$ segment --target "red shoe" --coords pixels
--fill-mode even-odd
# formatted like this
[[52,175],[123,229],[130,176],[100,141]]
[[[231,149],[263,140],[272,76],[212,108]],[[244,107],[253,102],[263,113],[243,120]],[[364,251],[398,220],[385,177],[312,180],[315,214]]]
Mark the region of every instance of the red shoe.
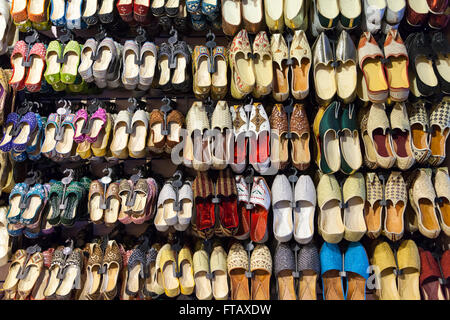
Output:
[[215,215],[215,206],[212,202],[214,194],[214,185],[209,177],[207,172],[198,172],[192,187],[194,196],[196,213],[195,222],[192,227],[199,237],[207,239],[214,235]]
[[447,300],[450,300],[450,250],[446,250],[443,254],[440,261],[441,269],[445,279],[447,280],[447,284],[443,287]]
[[251,213],[251,224],[250,237],[252,241],[259,243],[263,243],[267,241],[268,237],[268,214],[270,209],[271,199],[271,195],[270,190],[264,178],[262,177],[255,177],[253,183],[250,201],[254,206]]
[[30,92],[39,92],[41,88],[42,78],[46,63],[45,62],[46,53],[46,49],[43,43],[35,43],[31,49],[28,56],[28,61],[30,62],[30,66],[28,69],[28,73],[25,82],[26,89]]
[[216,195],[220,198],[219,207],[219,215],[221,227],[219,233],[223,233],[224,236],[232,236],[236,232],[239,225],[239,219],[237,207],[237,189],[235,179],[231,171],[228,167],[227,169],[219,171],[219,177],[216,184]]
[[413,26],[420,26],[424,24],[427,18],[429,11],[428,5],[427,4],[427,0],[408,0],[407,3],[406,15],[406,19],[409,24]]
[[234,237],[239,240],[244,240],[248,239],[250,231],[250,213],[251,211],[247,209],[247,205],[249,204],[250,192],[245,181],[243,176],[239,175],[240,176],[236,176],[236,183],[238,199],[238,206],[237,210],[239,218],[239,223],[238,230]]
[[28,49],[28,45],[22,39],[16,43],[11,56],[11,64],[13,69],[13,73],[9,83],[13,90],[19,91],[25,89],[25,78],[26,68],[22,64],[27,58]]
[[135,0],[134,7],[134,20],[140,23],[148,24],[149,22],[149,18],[148,16],[150,4],[150,0]]
[[445,299],[441,285],[439,281],[441,277],[440,269],[438,264],[432,255],[430,251],[426,251],[419,247],[421,270],[419,282],[420,282],[420,287],[424,300],[445,300]]
[[127,22],[131,22],[133,19],[133,0],[119,0],[116,5],[118,11],[123,21]]
[[430,14],[430,16],[428,22],[429,26],[434,29],[445,29],[450,19],[450,6],[445,13],[441,14]]
[[434,14],[442,14],[447,9],[448,5],[448,0],[427,0],[428,6],[430,11]]

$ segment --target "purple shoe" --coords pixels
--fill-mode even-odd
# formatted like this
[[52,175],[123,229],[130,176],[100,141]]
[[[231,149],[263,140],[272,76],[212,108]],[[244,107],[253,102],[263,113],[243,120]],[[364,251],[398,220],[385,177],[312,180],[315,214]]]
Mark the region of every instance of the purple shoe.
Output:
[[34,133],[37,128],[37,123],[36,114],[32,112],[27,112],[20,120],[17,126],[17,134],[14,138],[12,142],[12,148],[17,152],[25,152],[31,137]]
[[95,143],[97,139],[99,134],[105,125],[107,120],[107,114],[105,109],[101,108],[100,108],[91,116],[90,121],[90,127],[89,134],[86,135],[86,140],[90,143]]
[[84,125],[88,120],[88,114],[86,110],[82,109],[81,109],[77,111],[74,122],[75,132],[74,138],[73,138],[75,142],[80,143],[84,142],[86,138],[86,134],[81,133],[81,131]]
[[4,127],[5,128],[4,132],[3,137],[0,143],[0,150],[4,152],[8,152],[11,151],[13,144],[12,146],[12,141],[14,137],[13,134],[15,128],[20,119],[20,117],[17,113],[13,112],[7,116],[7,118]]

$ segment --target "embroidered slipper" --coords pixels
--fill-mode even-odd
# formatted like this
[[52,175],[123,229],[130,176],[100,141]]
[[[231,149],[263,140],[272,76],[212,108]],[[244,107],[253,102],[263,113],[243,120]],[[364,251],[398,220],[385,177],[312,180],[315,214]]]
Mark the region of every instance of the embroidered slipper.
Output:
[[123,179],[119,184],[119,196],[121,200],[121,205],[118,219],[121,223],[126,224],[132,223],[131,216],[128,214],[131,213],[131,207],[127,206],[126,204],[128,200],[128,198],[131,198],[132,194],[132,184],[131,180]]
[[270,282],[272,271],[272,257],[269,248],[265,245],[260,244],[255,246],[254,250],[252,252],[250,260],[251,271],[253,274],[251,281],[251,292],[252,300],[270,300]]
[[340,129],[338,133],[339,137],[339,144],[341,156],[341,172],[348,174],[353,174],[363,165],[363,158],[361,152],[356,112],[353,106],[349,105],[342,108],[342,112],[340,118]]
[[14,186],[9,196],[9,208],[6,217],[9,224],[14,224],[19,223],[23,210],[19,208],[20,203],[23,201],[26,196],[26,190],[28,189],[28,185],[24,183],[19,183]]
[[84,44],[80,54],[80,63],[78,68],[78,72],[85,81],[89,83],[94,81],[93,69],[92,69],[94,62],[92,58],[97,51],[97,46],[98,44],[96,40],[90,37]]
[[192,181],[186,181],[179,191],[179,200],[182,207],[181,211],[177,212],[178,223],[174,226],[177,231],[185,231],[189,226],[192,218],[194,198],[193,194],[192,185]]
[[215,72],[211,76],[211,95],[214,100],[220,100],[224,99],[227,93],[228,89],[228,79],[227,75],[228,65],[228,51],[226,47],[220,46],[216,46],[213,50],[212,54],[213,58],[216,68]]
[[96,142],[97,139],[101,131],[106,124],[107,120],[107,114],[105,109],[101,108],[99,108],[90,118],[90,122],[89,124],[90,130],[88,134],[86,136],[86,141],[92,143]]
[[[154,221],[155,226],[158,231],[163,232],[167,231],[169,229],[169,225],[165,219],[165,211],[166,209],[171,212],[173,212],[173,201],[166,205],[165,204],[168,200],[171,201],[171,200],[175,201],[176,195],[172,185],[169,181],[163,187],[160,192],[158,197],[157,206],[157,212]],[[171,214],[167,213],[168,217]]]
[[102,199],[104,199],[104,193],[103,195],[104,190],[103,185],[98,180],[94,180],[90,185],[88,199],[88,210],[90,215],[90,219],[92,222],[97,224],[102,222],[103,218],[104,211],[101,207]]
[[23,40],[19,40],[15,45],[10,59],[12,68],[13,68],[13,72],[11,77],[9,81],[9,84],[13,90],[19,91],[25,89],[25,79],[26,67],[23,66],[23,62],[27,61],[28,53],[28,45]]
[[321,265],[318,251],[316,245],[312,243],[302,246],[298,253],[297,262],[296,260],[298,271],[300,272],[299,287],[298,300],[317,300],[317,295],[316,291],[317,285],[317,280],[321,273]]
[[178,255],[178,269],[182,274],[180,278],[179,278],[181,294],[186,295],[191,295],[193,292],[196,285],[194,278],[194,264],[191,252],[189,248],[185,245],[180,251]]
[[145,251],[139,247],[132,251],[127,263],[126,274],[125,280],[126,284],[125,290],[126,294],[132,297],[137,296],[140,286],[141,279],[144,279],[144,275],[145,273],[144,269],[146,257]]
[[47,196],[47,192],[45,188],[42,184],[35,184],[27,193],[24,197],[23,201],[27,204],[27,206],[22,213],[20,219],[20,223],[25,226],[28,226],[33,224],[40,219],[41,212],[45,206]]
[[214,187],[213,183],[209,177],[207,172],[198,172],[192,187],[194,196],[196,217],[192,221],[192,229],[200,238],[207,239],[211,238],[214,234],[215,218],[215,207],[212,201],[214,193]]
[[162,135],[162,132],[164,120],[164,115],[159,109],[155,109],[150,112],[149,118],[149,124],[150,132],[148,140],[147,145],[150,151],[157,153],[162,153],[164,149],[164,145],[166,144],[166,136]]
[[65,84],[72,84],[75,82],[77,75],[80,61],[81,47],[77,41],[71,40],[66,45],[64,49],[63,58],[64,61],[61,68],[61,81]]
[[128,149],[130,157],[135,158],[144,158],[146,153],[146,140],[149,123],[149,116],[147,112],[143,110],[137,110],[134,114],[132,118],[130,127],[131,131],[128,143]]
[[0,143],[0,150],[4,152],[9,152],[12,150],[13,146],[13,141],[16,137],[12,135],[14,130],[19,122],[20,118],[20,117],[17,113],[13,112],[9,114],[8,115],[4,125],[3,137]]
[[28,62],[30,62],[30,66],[28,69],[28,73],[26,77],[25,83],[26,89],[30,92],[39,92],[41,89],[43,72],[44,72],[45,65],[46,49],[44,43],[35,43],[31,49],[28,55]]
[[25,152],[31,138],[35,134],[38,127],[37,122],[36,114],[32,112],[27,112],[20,120],[17,125],[16,130],[17,134],[12,141],[12,148],[17,152]]
[[159,265],[162,275],[162,283],[165,290],[166,295],[171,298],[175,297],[180,294],[179,281],[175,276],[176,265],[175,254],[171,248],[170,244],[166,244],[160,249],[161,257],[160,255]]
[[158,50],[155,44],[151,42],[145,42],[142,46],[140,50],[140,58],[143,63],[140,67],[139,72],[139,81],[138,88],[144,91],[148,90],[153,82],[155,74],[156,63],[158,60]]
[[43,268],[43,262],[44,258],[41,252],[36,252],[31,256],[27,262],[23,273],[22,274],[23,278],[18,282],[17,289],[16,300],[26,300],[29,296],[35,285]]
[[447,140],[449,136],[450,130],[450,98],[446,95],[441,102],[433,105],[429,114],[430,126],[431,131],[430,136],[430,143],[431,155],[427,162],[432,166],[440,166],[446,158],[446,152],[445,148]]
[[221,170],[225,169],[230,158],[231,145],[231,141],[232,137],[228,132],[232,130],[232,123],[231,116],[228,105],[226,101],[218,101],[212,115],[211,125],[211,129],[218,133],[213,136],[211,140],[211,144],[212,166],[214,169]]
[[211,70],[210,61],[210,54],[209,49],[205,46],[195,46],[193,53],[193,89],[194,93],[198,99],[205,99],[209,95],[211,88],[211,76],[208,70]]
[[235,242],[231,247],[228,253],[227,260],[227,269],[230,280],[230,287],[231,291],[230,300],[250,300],[250,296],[249,283],[248,279],[245,273],[248,271],[249,263],[247,252],[245,251],[243,246],[239,242]]
[[289,141],[286,136],[288,129],[288,122],[287,115],[282,104],[276,103],[273,107],[272,112],[269,118],[271,131],[271,135],[275,137],[271,141],[271,162],[278,170],[286,168],[288,164],[289,157],[288,146]]
[[248,130],[249,121],[243,106],[241,105],[234,105],[230,107],[230,111],[232,119],[233,126],[234,146],[234,153],[233,157],[232,162],[230,166],[235,173],[241,173],[245,170],[247,159],[247,149],[248,139],[246,138],[246,134]]
[[294,254],[292,250],[288,244],[283,243],[279,243],[276,248],[274,258],[274,272],[277,282],[278,300],[296,300],[296,292],[295,290],[293,272],[296,271]]
[[149,196],[149,187],[146,179],[139,179],[134,187],[132,196],[135,198],[134,204],[131,210],[131,215],[132,221],[136,224],[140,224],[141,218],[145,217],[146,209]]
[[238,212],[239,220],[238,229],[234,237],[239,240],[245,240],[249,237],[250,229],[250,217],[251,211],[245,207],[249,204],[250,193],[245,182],[244,177],[239,175],[235,177],[236,183],[237,192],[238,200]]
[[399,295],[401,300],[421,300],[421,296],[419,288],[420,271],[421,267],[419,251],[417,246],[413,240],[404,240],[400,245],[397,252],[397,259],[399,274],[397,278]]
[[131,114],[126,110],[121,110],[118,114],[114,121],[113,134],[113,138],[110,147],[111,152],[113,156],[119,159],[124,159],[128,158],[128,150],[129,130],[131,127]]
[[107,116],[105,125],[103,126],[98,135],[96,141],[92,143],[91,148],[94,155],[94,156],[99,157],[104,157],[107,153],[107,148],[110,141],[110,136],[112,129],[112,121],[111,116],[108,112],[106,115]]
[[47,48],[46,55],[46,70],[44,74],[44,77],[48,84],[53,85],[59,83],[61,80],[60,75],[61,65],[58,60],[62,59],[62,48],[60,42],[56,40],[52,40],[49,44]]
[[255,170],[263,175],[270,166],[270,124],[269,119],[263,105],[260,103],[254,103],[250,115],[248,131],[252,134],[252,138],[249,139],[250,146],[249,147],[249,161],[255,169]]
[[211,284],[211,280],[207,276],[210,270],[209,265],[209,257],[207,252],[203,249],[198,250],[194,253],[193,260],[195,288],[196,294],[196,298],[199,300],[210,300],[213,298],[213,294]]
[[[283,102],[288,98],[289,94],[289,67],[287,63],[289,57],[289,53],[287,45],[285,40],[281,34],[274,34],[271,39],[270,45],[271,53],[273,60],[273,70],[272,74],[273,80],[272,97],[278,102]],[[255,71],[257,70],[255,64]]]
[[67,227],[72,226],[81,214],[80,203],[82,201],[86,191],[83,185],[79,182],[74,181],[68,186],[66,192],[65,197],[65,201],[66,207],[60,218],[61,224]]
[[419,280],[420,284],[420,291],[425,301],[426,300],[445,300],[444,289],[439,280],[441,276],[439,265],[435,259],[430,251],[427,251],[419,247],[420,261],[420,276]]
[[119,183],[115,182],[109,184],[105,197],[106,207],[104,214],[104,219],[105,225],[109,226],[113,226],[117,222],[120,210],[120,202],[121,200],[119,196]]
[[216,183],[216,195],[220,200],[219,205],[219,225],[214,229],[217,236],[226,236],[230,237],[235,234],[239,225],[239,218],[237,210],[237,191],[235,179],[231,171],[228,167],[227,169],[219,171],[219,176]]
[[175,148],[180,142],[181,136],[181,131],[185,125],[185,118],[183,114],[177,110],[172,110],[167,117],[167,125],[169,130],[169,134],[166,138],[166,144],[164,150],[166,153],[170,154],[173,148]]
[[251,224],[250,237],[252,241],[259,243],[263,243],[267,241],[268,237],[268,214],[270,210],[271,199],[271,195],[270,190],[264,178],[262,177],[254,177],[254,179],[250,197],[250,203],[254,205],[251,214]]
[[252,53],[247,31],[243,29],[235,36],[229,50],[229,59],[231,74],[231,88],[230,88],[233,98],[237,99],[241,99],[252,92],[255,86],[256,82],[254,71],[254,65],[253,61],[250,57]]
[[79,144],[83,142],[86,138],[85,134],[81,133],[81,131],[84,125],[88,120],[88,114],[86,110],[85,109],[82,109],[78,110],[73,121],[75,129],[75,133],[73,139],[73,140]]

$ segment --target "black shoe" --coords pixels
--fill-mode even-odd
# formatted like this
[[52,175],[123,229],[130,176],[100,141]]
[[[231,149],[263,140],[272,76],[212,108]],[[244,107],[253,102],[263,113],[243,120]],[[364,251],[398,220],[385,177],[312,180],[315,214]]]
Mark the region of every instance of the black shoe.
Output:
[[442,32],[437,32],[431,35],[431,47],[433,51],[435,56],[434,65],[434,70],[437,77],[439,81],[440,87],[442,92],[446,94],[450,94],[450,82],[445,78],[449,79],[450,74],[445,71],[449,70],[444,67],[448,65],[448,61],[450,52],[450,46]]

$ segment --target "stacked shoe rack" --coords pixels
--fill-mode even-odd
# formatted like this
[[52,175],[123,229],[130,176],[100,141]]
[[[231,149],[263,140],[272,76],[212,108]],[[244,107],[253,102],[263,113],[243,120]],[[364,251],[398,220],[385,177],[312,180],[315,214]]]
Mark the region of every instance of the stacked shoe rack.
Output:
[[[39,171],[54,170],[56,180],[63,178],[67,169],[88,171],[90,176],[100,179],[108,168],[115,167],[125,176],[136,174],[138,168],[146,167],[150,176],[161,182],[173,177],[177,170],[182,170],[184,178],[195,178],[197,173],[194,169],[173,164],[169,155],[165,154],[139,159],[130,158],[123,160],[94,157],[89,160],[54,162],[45,157],[36,162],[28,161],[14,163],[14,181],[18,182],[27,179],[29,170]],[[112,90],[107,88],[97,94],[77,94],[53,93],[49,94],[16,92],[12,102],[5,109],[5,120],[7,113],[16,111],[24,100],[37,101],[54,106],[53,113],[67,101],[73,106],[79,103],[87,104],[94,98],[114,106],[116,113],[127,109],[133,102],[129,99],[133,97],[144,104],[147,112],[160,108],[166,103],[165,98],[171,99],[176,104],[176,109],[185,116],[194,102],[200,100],[195,97],[191,87],[188,93],[169,93],[153,88],[147,91],[129,91],[121,88]],[[31,239],[22,236],[9,238],[12,243],[11,252],[38,244],[48,245],[55,241],[61,244],[67,239],[73,239],[77,248],[82,245],[87,232],[91,238],[108,236],[111,240],[121,232],[120,238],[130,242],[150,233],[155,234],[173,244],[181,239],[195,239],[195,235],[190,228],[182,233],[173,229],[164,233],[157,231],[152,222],[122,225],[118,222],[113,227],[103,224],[95,224],[86,219],[85,221],[77,221],[72,228],[62,228],[60,233],[51,235],[45,238]],[[314,160],[316,155],[312,127],[319,105],[316,101],[312,71],[310,77],[310,92],[306,99],[297,102],[304,104],[310,126],[310,142],[311,160],[309,168],[296,174],[313,176],[318,175],[319,169]],[[206,31],[190,31],[185,34],[178,32],[178,37],[186,42],[192,47],[205,44],[208,31],[214,33],[217,45],[228,47],[234,38],[224,34],[222,30],[208,30]],[[444,247],[448,250],[450,242],[442,232],[439,239],[427,239],[418,232],[410,233],[406,229],[403,239],[411,239],[434,253],[441,252]],[[237,104],[243,105],[254,102],[261,102],[269,116],[275,102],[271,95],[261,99],[253,99],[235,100],[229,90],[224,100],[231,106]],[[271,250],[273,259],[277,242],[273,233],[273,213],[270,209],[266,227],[270,236],[265,243]],[[74,37],[82,43],[96,35],[99,31],[98,27],[91,27],[86,30],[72,30]],[[166,30],[154,36],[148,33],[148,38],[157,45],[168,41],[171,36]],[[62,31],[53,26],[50,31],[39,31],[40,37],[51,40],[58,39]],[[128,39],[134,39],[137,35],[136,27],[131,27],[125,37],[112,35],[116,41],[123,43]],[[270,291],[272,300],[278,299],[277,281],[272,272]],[[339,35],[336,30],[325,31],[335,51]],[[319,250],[324,241],[317,231],[317,210],[316,208],[314,240]],[[0,268],[0,287],[7,278],[10,262]],[[351,36],[356,46],[362,32],[359,27],[351,31]],[[0,63],[3,69],[12,68],[6,55],[0,58]],[[355,105],[357,109],[368,107],[369,102],[364,102],[356,98]],[[341,185],[345,181],[346,175],[338,172],[334,174]],[[8,206],[8,194],[2,193],[0,200],[0,204]],[[376,299],[375,290],[368,289],[366,299],[371,300]],[[360,241],[367,249],[373,240],[365,236]],[[272,186],[276,175],[264,176],[268,186]],[[323,297],[321,286],[317,286],[317,299],[322,301]],[[374,172],[364,165],[357,171],[363,173]],[[447,157],[441,166],[450,167],[450,159]],[[450,27],[443,31],[450,42]],[[387,180],[389,172],[377,169],[377,173],[384,174]],[[290,166],[282,172],[289,176],[292,167]],[[223,246],[228,251],[228,239],[224,238]],[[308,33],[308,39],[311,46],[315,39]],[[402,241],[396,241],[392,245],[396,250]],[[294,102],[293,98],[289,98],[284,105]],[[446,150],[449,150],[450,141],[446,141]],[[228,84],[230,84],[230,72],[228,67]],[[410,170],[421,167],[415,164]],[[250,35],[250,43],[256,35]],[[402,40],[406,40],[407,31]],[[195,299],[194,292],[191,299]],[[210,245],[211,240],[205,244]],[[159,299],[165,299],[162,295]],[[22,38],[26,35],[21,33]]]

